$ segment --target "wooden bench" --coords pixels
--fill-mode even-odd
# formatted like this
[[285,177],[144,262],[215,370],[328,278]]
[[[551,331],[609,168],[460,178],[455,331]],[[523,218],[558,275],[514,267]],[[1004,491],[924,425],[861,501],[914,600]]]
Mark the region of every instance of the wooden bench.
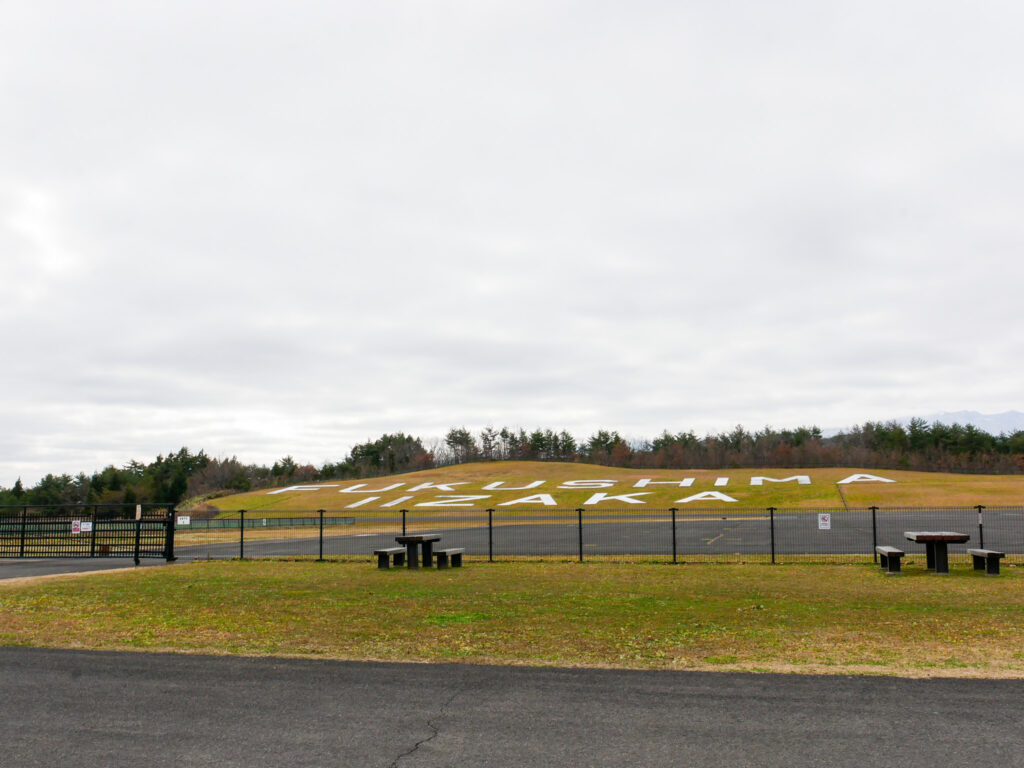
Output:
[[392,558],[394,566],[401,566],[405,564],[407,551],[405,547],[391,547],[373,550],[373,554],[377,556],[378,560],[378,568],[383,569],[389,569]]
[[967,551],[972,557],[974,570],[980,570],[985,569],[987,575],[999,575],[1000,571],[1000,560],[1006,556],[1005,553],[986,549],[968,549]]
[[886,570],[887,575],[893,575],[901,572],[901,558],[905,556],[905,552],[897,548],[889,546],[876,546],[875,549],[880,558],[880,567]]
[[444,549],[434,550],[433,554],[436,559],[438,569],[444,569],[449,567],[449,562],[452,568],[457,568],[462,566],[462,557],[464,552],[464,548],[450,548]]

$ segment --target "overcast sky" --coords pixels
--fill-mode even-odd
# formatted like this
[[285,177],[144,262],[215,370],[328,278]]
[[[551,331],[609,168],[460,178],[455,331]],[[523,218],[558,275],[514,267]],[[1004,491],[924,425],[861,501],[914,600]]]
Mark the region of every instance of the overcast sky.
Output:
[[393,431],[440,438],[450,426],[543,426],[585,437],[602,426],[638,438],[669,430],[851,425],[865,420],[964,409],[994,412],[1022,407],[1024,269],[1024,5],[1007,2],[505,2],[91,2],[9,0],[0,5],[0,330],[0,485],[153,458],[181,447],[268,464],[286,453],[313,464],[343,458],[353,444]]

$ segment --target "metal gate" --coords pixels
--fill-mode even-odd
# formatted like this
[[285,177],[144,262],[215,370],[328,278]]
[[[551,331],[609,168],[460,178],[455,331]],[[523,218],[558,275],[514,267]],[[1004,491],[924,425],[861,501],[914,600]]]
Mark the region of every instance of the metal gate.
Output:
[[174,511],[172,505],[97,505],[0,507],[0,558],[75,558],[94,557],[133,558],[137,564],[143,558],[161,558],[174,561]]

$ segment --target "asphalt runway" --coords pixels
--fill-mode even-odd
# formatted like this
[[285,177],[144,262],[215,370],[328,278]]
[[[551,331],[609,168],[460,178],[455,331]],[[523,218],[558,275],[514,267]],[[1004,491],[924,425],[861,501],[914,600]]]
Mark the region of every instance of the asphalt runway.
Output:
[[1024,767],[1024,719],[1020,705],[1024,681],[834,677],[366,663],[0,648],[0,740],[5,768],[92,766],[99,768],[185,766],[420,768],[450,766],[549,768],[553,766],[713,766],[813,768],[890,764],[911,767],[987,764]]
[[[966,548],[978,546],[977,515],[960,512],[930,512],[928,516],[881,512],[876,515],[873,534],[871,513],[858,511],[832,515],[829,530],[821,530],[815,513],[776,513],[774,521],[774,546],[776,554],[873,554],[873,542],[898,546],[912,555],[925,547],[905,540],[904,530],[956,530],[971,534],[970,543],[949,546],[950,555],[966,557]],[[728,554],[769,555],[772,549],[772,527],[768,515],[731,515],[726,512],[720,515],[678,516],[675,535],[677,556],[683,559]],[[629,521],[604,522],[592,515],[583,524],[583,553],[595,555],[672,555],[673,530],[670,518],[638,515]],[[579,554],[580,538],[576,517],[551,517],[547,522],[495,523],[491,545],[495,557],[540,555],[573,557]],[[984,527],[985,545],[1011,553],[1024,553],[1024,512],[1016,510],[986,512]],[[442,534],[444,546],[463,547],[469,555],[488,555],[489,545],[486,518],[476,518],[476,526],[451,527],[451,518],[416,518],[417,532],[422,531],[424,523],[438,526],[429,530]],[[324,554],[371,554],[374,548],[394,546],[394,537],[402,531],[396,527],[374,534],[338,535],[347,526],[330,526],[324,538]],[[319,554],[315,531],[312,537],[304,539],[245,540],[244,555],[279,557]],[[175,547],[180,559],[237,557],[240,551],[238,542]]]

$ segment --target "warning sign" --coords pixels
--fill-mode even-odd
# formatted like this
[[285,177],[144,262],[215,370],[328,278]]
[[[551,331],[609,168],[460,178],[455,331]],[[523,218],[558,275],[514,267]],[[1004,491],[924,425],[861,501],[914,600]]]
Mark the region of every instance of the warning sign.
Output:
[[831,530],[831,513],[820,513],[817,515],[818,523],[818,530]]

